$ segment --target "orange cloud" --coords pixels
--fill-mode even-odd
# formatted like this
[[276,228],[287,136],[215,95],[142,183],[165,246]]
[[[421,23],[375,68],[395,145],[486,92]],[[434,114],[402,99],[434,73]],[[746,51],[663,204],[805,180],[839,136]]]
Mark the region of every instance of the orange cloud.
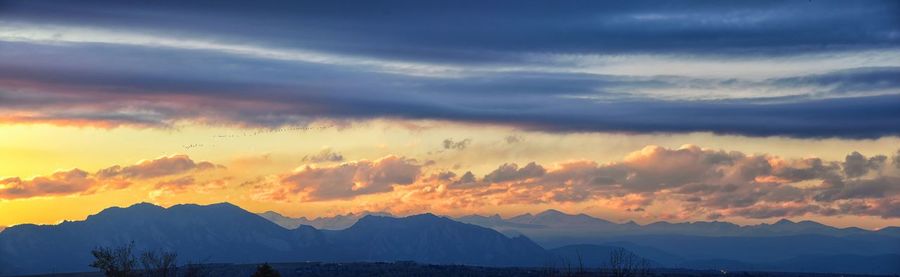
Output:
[[303,200],[309,201],[348,198],[360,195],[371,194],[392,191],[394,185],[409,185],[416,181],[420,174],[422,166],[414,160],[395,156],[389,156],[373,161],[364,160],[325,167],[315,167],[307,165],[299,170],[281,177],[280,183],[287,192],[299,194]]
[[[92,174],[80,169],[56,172],[47,176],[41,176],[28,180],[23,180],[18,177],[7,178],[0,181],[0,199],[20,199],[47,196],[58,196],[82,194],[90,194],[100,190],[109,189],[122,189],[130,186],[134,180],[149,179],[182,174],[192,171],[198,171],[216,168],[221,166],[206,162],[195,162],[185,155],[174,155],[151,160],[142,161],[134,165],[122,167],[117,165],[104,169]],[[176,182],[160,183],[165,186],[186,185],[185,179]]]
[[[392,211],[424,209],[423,211],[473,209],[501,205],[525,205],[603,202],[606,207],[619,210],[646,211],[658,201],[665,200],[666,205],[679,205],[667,208],[665,216],[718,218],[725,216],[760,218],[812,215],[868,215],[894,219],[900,216],[900,172],[880,165],[888,159],[877,156],[873,158],[860,157],[858,153],[849,155],[847,161],[825,161],[818,158],[793,159],[787,160],[772,155],[750,155],[739,152],[706,149],[688,145],[675,149],[651,146],[630,154],[623,161],[601,164],[591,161],[569,161],[548,168],[532,162],[522,168],[515,164],[503,164],[480,179],[467,170],[462,176],[450,170],[419,174],[421,168],[401,158],[390,157],[374,162],[363,161],[322,168],[306,167],[282,178],[276,195],[282,198],[298,197],[307,201],[346,199],[364,195],[382,195],[368,200],[387,204]],[[384,171],[392,165],[404,164],[403,170]],[[859,169],[864,162],[866,170]],[[381,176],[380,182],[372,176]]]
[[67,195],[79,193],[88,193],[95,188],[97,181],[86,172],[78,169],[74,169],[69,171],[60,171],[47,176],[36,177],[30,180],[23,180],[17,177],[0,180],[0,199],[16,199],[43,196]]
[[222,167],[208,162],[202,162],[196,163],[186,155],[174,155],[151,160],[144,160],[135,165],[123,167],[115,166],[100,170],[97,174],[99,178],[111,178],[118,177],[142,179],[154,178],[164,176],[178,174],[193,170],[204,170],[213,169],[217,167]]

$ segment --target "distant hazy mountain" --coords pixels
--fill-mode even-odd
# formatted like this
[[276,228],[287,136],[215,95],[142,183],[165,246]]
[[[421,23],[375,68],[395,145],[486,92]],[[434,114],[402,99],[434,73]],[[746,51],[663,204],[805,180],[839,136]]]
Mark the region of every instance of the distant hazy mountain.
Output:
[[550,209],[535,215],[530,214],[525,214],[510,218],[507,221],[515,223],[524,224],[550,226],[561,227],[559,226],[572,227],[582,227],[607,226],[612,224],[611,222],[586,215],[585,214],[571,215],[563,213],[557,210]]
[[845,236],[862,235],[878,233],[887,234],[900,234],[900,228],[890,227],[877,231],[871,231],[853,227],[845,228],[838,228],[811,221],[793,222],[784,218],[773,224],[763,224],[742,226],[731,223],[718,221],[706,222],[701,221],[681,223],[657,222],[645,225],[639,225],[633,222],[619,224],[582,214],[573,215],[550,209],[535,215],[529,213],[504,219],[498,215],[487,217],[476,215],[463,216],[455,219],[460,221],[496,229],[505,233],[521,233],[533,238],[553,236],[580,236],[586,234],[594,236],[647,235],[680,235],[703,236],[778,236],[808,234],[813,234],[833,236]]
[[509,238],[491,229],[429,215],[396,218],[367,216],[348,229],[338,231],[318,230],[309,226],[300,226],[293,230],[283,228],[257,215],[230,204],[218,204],[206,206],[190,205],[178,205],[167,209],[149,204],[138,204],[127,208],[111,208],[89,217],[85,221],[67,222],[57,225],[22,225],[11,227],[0,233],[0,275],[87,271],[93,270],[87,266],[92,259],[90,250],[98,246],[119,246],[134,241],[137,249],[165,249],[177,251],[180,261],[256,263],[260,262],[409,260],[427,263],[452,263],[482,265],[536,265],[547,258],[548,252],[525,237]]
[[367,215],[393,216],[387,213],[369,212],[358,213],[358,214],[351,213],[344,215],[339,215],[332,217],[318,217],[314,219],[309,219],[305,217],[294,218],[285,216],[273,211],[266,211],[268,212],[260,213],[259,215],[287,229],[294,229],[301,225],[306,225],[314,227],[318,229],[327,230],[336,230],[345,229],[356,223],[361,218]]
[[[577,245],[592,244],[599,248],[585,248],[578,251],[602,254],[608,247],[617,246],[622,247],[667,267],[681,267],[701,269],[730,269],[753,270],[810,271],[817,257],[824,263],[830,263],[831,257],[876,257],[858,267],[849,266],[834,267],[837,272],[873,273],[872,269],[883,269],[878,273],[898,273],[898,271],[884,271],[892,268],[883,259],[900,253],[900,227],[889,227],[874,231],[857,228],[838,228],[811,221],[794,222],[784,219],[772,224],[742,226],[726,222],[698,222],[680,223],[658,222],[642,225],[631,222],[619,224],[581,214],[571,215],[554,210],[549,210],[536,215],[526,214],[509,218],[497,216],[486,217],[474,215],[456,218],[461,221],[492,228],[506,234],[523,234],[546,248],[571,249]],[[900,264],[899,260],[892,263]]]

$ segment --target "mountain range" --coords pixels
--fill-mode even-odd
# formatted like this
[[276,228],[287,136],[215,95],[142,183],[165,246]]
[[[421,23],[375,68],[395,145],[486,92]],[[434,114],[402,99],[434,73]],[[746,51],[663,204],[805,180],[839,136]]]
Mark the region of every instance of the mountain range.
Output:
[[[741,226],[722,222],[619,224],[581,214],[571,215],[552,210],[533,215],[529,214],[505,219],[499,216],[470,216],[451,218],[427,214],[399,217],[367,213],[344,215],[340,218],[324,218],[295,220],[271,212],[258,215],[227,203],[208,205],[176,205],[169,208],[144,203],[125,208],[109,208],[82,221],[64,222],[57,225],[16,225],[0,232],[0,275],[10,275],[89,271],[90,250],[99,246],[119,246],[134,242],[136,249],[164,249],[176,251],[181,262],[242,263],[313,261],[336,262],[365,261],[411,261],[433,264],[456,264],[494,266],[562,267],[580,263],[590,267],[603,266],[611,251],[620,248],[645,259],[654,267],[706,269],[803,271],[894,274],[900,272],[900,237],[896,227],[872,231],[854,228],[836,228],[812,222],[792,222],[785,220],[772,224]],[[316,227],[296,222],[317,223]]]
[[[900,227],[888,227],[873,231],[854,227],[839,228],[812,221],[792,221],[784,218],[772,224],[740,225],[721,221],[674,223],[661,221],[643,225],[633,222],[617,223],[583,214],[568,214],[552,209],[536,214],[528,213],[511,217],[470,215],[453,218],[458,221],[490,228],[509,236],[524,235],[549,250],[562,249],[555,254],[565,253],[564,249],[577,249],[583,253],[607,253],[611,247],[622,247],[665,267],[679,267],[704,269],[810,271],[817,262],[826,272],[893,273],[900,271]],[[871,263],[846,263],[847,259],[856,261],[869,259]],[[600,255],[591,261],[606,261],[606,256]],[[895,263],[876,263],[880,260],[899,261]],[[567,259],[571,261],[576,258],[571,252]],[[835,271],[835,267],[843,267],[844,271]]]
[[[703,221],[676,223],[662,221],[641,225],[631,221],[624,223],[616,223],[584,214],[567,214],[557,210],[551,209],[535,214],[528,213],[508,218],[504,218],[496,214],[491,216],[469,215],[451,218],[458,221],[490,228],[506,233],[521,233],[536,237],[553,237],[556,233],[563,237],[587,233],[596,236],[647,235],[727,236],[747,236],[754,237],[800,235],[814,234],[840,237],[871,234],[880,234],[890,236],[900,236],[900,227],[887,227],[874,231],[855,227],[839,228],[807,220],[796,222],[786,219],[782,219],[772,224],[742,225],[718,221]],[[304,224],[321,229],[335,230],[345,229],[366,215],[374,215],[392,217],[390,213],[378,212],[365,212],[310,219],[304,217],[294,218],[285,216],[273,211],[267,211],[259,215],[285,228],[292,229]]]
[[398,218],[367,215],[345,230],[321,230],[304,225],[294,229],[286,229],[259,216],[227,203],[206,206],[190,205],[178,205],[168,208],[142,203],[126,208],[109,208],[82,221],[67,222],[57,225],[19,225],[11,227],[0,233],[0,275],[9,275],[88,271],[93,270],[87,266],[93,260],[89,251],[98,246],[115,247],[134,242],[136,249],[161,249],[177,251],[179,260],[209,263],[247,263],[313,261],[389,261],[408,260],[426,263],[498,266],[523,266],[540,264],[549,259],[548,252],[525,237],[507,237],[491,229],[459,222],[429,214]]

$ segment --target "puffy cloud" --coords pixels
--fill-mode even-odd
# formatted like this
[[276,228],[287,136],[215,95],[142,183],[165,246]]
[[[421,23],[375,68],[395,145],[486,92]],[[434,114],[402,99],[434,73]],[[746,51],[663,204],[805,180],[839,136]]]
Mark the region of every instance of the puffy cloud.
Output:
[[[894,170],[871,170],[861,175],[853,168],[860,161],[877,164],[884,162],[881,156],[860,159],[853,152],[848,156],[850,161],[829,161],[818,158],[787,159],[770,155],[706,149],[691,145],[673,149],[656,146],[649,146],[628,155],[620,161],[602,164],[591,161],[569,161],[546,167],[533,162],[521,168],[515,164],[502,164],[479,181],[470,170],[462,175],[446,171],[430,174],[399,190],[397,201],[406,207],[426,207],[450,209],[475,208],[503,204],[598,203],[615,209],[659,213],[658,209],[649,208],[659,202],[672,212],[656,216],[670,218],[719,218],[728,217],[763,218],[814,215],[830,216],[859,215],[896,218],[900,202],[900,178]],[[341,192],[346,195],[359,195],[348,191],[349,185],[343,185]]]
[[882,168],[887,159],[887,156],[879,155],[866,159],[867,158],[858,152],[854,152],[846,156],[843,166],[843,170],[845,175],[852,178],[862,176],[866,174],[871,170],[878,170]]
[[[24,180],[18,177],[13,177],[0,180],[0,199],[21,199],[34,197],[88,194],[107,189],[122,189],[130,186],[133,182],[142,180],[183,174],[193,171],[198,171],[222,167],[208,162],[195,162],[185,155],[174,155],[151,160],[144,160],[134,165],[122,167],[118,165],[103,169],[93,174],[77,168],[72,170],[56,172],[46,176],[39,176],[29,180]],[[180,179],[161,182],[157,184],[157,188],[168,187],[176,187],[183,188],[193,183],[193,177],[186,176]]]
[[113,178],[118,177],[140,179],[146,179],[183,173],[193,170],[204,170],[213,169],[221,166],[216,165],[209,162],[202,162],[196,163],[186,155],[171,155],[173,156],[162,157],[157,159],[141,161],[137,164],[125,167],[115,166],[103,169],[96,173],[99,178]]
[[474,174],[470,171],[466,171],[464,174],[457,179],[453,180],[452,178],[446,181],[453,181],[448,184],[448,188],[455,189],[460,189],[476,187],[485,185],[485,183],[478,181]]
[[57,172],[47,176],[36,177],[30,180],[23,180],[17,177],[0,180],[0,199],[17,199],[44,196],[49,196],[68,195],[80,193],[89,193],[94,190],[97,183],[95,179],[91,178],[90,174],[82,170],[74,169],[73,170]]
[[303,157],[302,161],[307,162],[317,163],[328,162],[339,162],[344,161],[344,156],[337,152],[332,151],[330,148],[326,148],[315,154],[309,155]]
[[314,167],[308,165],[292,173],[282,176],[280,180],[283,190],[289,193],[300,195],[302,200],[311,201],[350,198],[361,195],[392,191],[394,185],[409,185],[416,181],[420,174],[421,166],[415,160],[394,156],[389,156],[373,161],[364,160],[346,163],[328,167]]
[[443,148],[446,150],[463,150],[471,143],[471,139],[464,139],[459,141],[455,141],[452,139],[445,139],[443,142]]
[[518,165],[514,163],[504,164],[493,171],[484,176],[483,180],[486,182],[494,183],[520,180],[543,176],[547,171],[541,166],[533,162],[531,162],[519,169]]
[[815,188],[816,192],[815,199],[821,201],[830,201],[850,199],[878,198],[897,197],[900,193],[900,177],[892,176],[880,176],[874,179],[856,180],[849,180],[842,182],[832,183],[825,182],[822,186]]

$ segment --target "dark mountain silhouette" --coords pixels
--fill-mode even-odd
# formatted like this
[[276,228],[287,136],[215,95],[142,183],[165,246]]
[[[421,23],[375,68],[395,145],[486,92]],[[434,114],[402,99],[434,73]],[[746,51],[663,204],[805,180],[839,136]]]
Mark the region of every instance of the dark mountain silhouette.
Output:
[[90,249],[99,246],[118,246],[134,241],[137,249],[168,249],[178,251],[179,259],[212,262],[233,262],[292,261],[297,259],[305,247],[317,243],[308,241],[254,214],[227,203],[206,206],[190,205],[177,205],[167,209],[150,204],[142,203],[126,208],[109,208],[82,221],[67,222],[57,225],[20,225],[11,227],[0,234],[0,264],[5,274],[14,273],[18,274],[75,271],[89,271],[88,263],[92,260]]
[[0,274],[31,274],[57,272],[91,271],[88,265],[92,259],[90,250],[98,246],[119,246],[134,241],[136,249],[165,249],[178,252],[179,261],[251,263],[301,261],[342,261],[407,260],[428,263],[454,263],[480,265],[536,265],[549,255],[544,249],[524,237],[509,238],[491,229],[458,222],[432,215],[423,215],[400,218],[366,216],[348,229],[337,231],[319,230],[309,226],[301,226],[291,231],[231,204],[224,203],[206,206],[190,205],[177,205],[167,209],[150,204],[137,204],[127,208],[109,208],[82,221],[67,222],[57,225],[22,225],[11,227],[0,234]]
[[419,262],[445,264],[494,265],[536,265],[546,262],[549,258],[545,250],[527,238],[521,237],[509,238],[489,228],[459,222],[429,214],[423,214],[404,218],[395,218],[369,215],[362,218],[348,229],[326,233],[341,260],[383,261],[400,260],[414,260]]

